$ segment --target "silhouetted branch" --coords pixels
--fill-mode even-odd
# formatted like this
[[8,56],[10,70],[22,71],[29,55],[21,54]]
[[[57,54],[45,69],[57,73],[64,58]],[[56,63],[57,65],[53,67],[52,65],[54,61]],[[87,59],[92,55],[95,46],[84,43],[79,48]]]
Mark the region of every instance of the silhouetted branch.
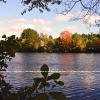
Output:
[[[75,19],[83,19],[88,16],[97,15],[99,15],[100,17],[100,0],[21,0],[21,2],[25,8],[21,14],[22,14],[22,15],[28,11],[30,12],[31,11],[36,8],[37,9],[41,12],[48,11],[50,11],[52,8],[52,6],[59,5],[59,8],[57,8],[58,13],[63,14],[65,14],[63,15],[70,13],[71,11],[72,13],[74,9],[76,11],[74,11],[75,13],[79,12],[81,13],[77,15]],[[0,1],[7,2],[4,0],[0,0]]]
[[0,0],[1,1],[5,3],[8,1],[5,0]]

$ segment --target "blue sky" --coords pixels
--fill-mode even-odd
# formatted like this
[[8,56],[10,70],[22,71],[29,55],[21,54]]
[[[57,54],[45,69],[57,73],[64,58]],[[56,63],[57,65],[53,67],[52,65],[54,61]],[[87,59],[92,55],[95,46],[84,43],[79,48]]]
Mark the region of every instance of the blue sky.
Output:
[[[40,13],[37,9],[33,9],[35,10],[31,12],[28,12],[22,16],[21,13],[22,12],[24,8],[20,1],[22,0],[7,0],[9,1],[5,4],[4,4],[0,2],[0,33],[0,37],[4,34],[6,34],[8,36],[14,34],[18,36],[20,36],[21,32],[26,28],[32,28],[38,32],[39,33],[43,33],[48,35],[52,35],[54,37],[58,37],[62,31],[69,31],[73,33],[77,32],[81,34],[83,33],[87,33],[95,31],[97,31],[97,29],[92,27],[91,28],[87,25],[82,23],[84,22],[81,21],[70,21],[70,19],[74,17],[77,13],[78,11],[78,7],[76,7],[75,11],[77,11],[77,12],[74,12],[74,11],[65,16],[63,15],[58,14],[54,11],[57,6],[52,8],[53,10],[50,12],[48,12],[44,11],[44,13]],[[98,16],[93,16],[90,20],[91,23],[94,23],[94,19],[100,19],[100,17]]]

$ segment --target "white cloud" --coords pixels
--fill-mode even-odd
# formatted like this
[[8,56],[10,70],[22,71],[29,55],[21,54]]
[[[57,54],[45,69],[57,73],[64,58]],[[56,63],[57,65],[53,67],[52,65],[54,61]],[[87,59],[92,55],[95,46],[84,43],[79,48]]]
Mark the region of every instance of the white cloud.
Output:
[[[39,18],[35,18],[32,20],[27,19],[23,18],[20,18],[8,20],[0,20],[0,37],[4,34],[6,34],[8,36],[14,34],[17,36],[21,36],[20,35],[24,29],[29,28],[31,28],[35,30],[40,33],[44,33],[48,35],[51,35],[57,37],[59,36],[60,32],[65,31],[70,31],[72,33],[79,32],[81,32],[85,29],[81,27],[83,27],[82,25],[84,24],[80,23],[82,24],[76,24],[79,26],[75,26],[77,25],[73,22],[73,23],[71,26],[70,23],[62,29],[61,28],[64,24],[65,26],[65,23],[63,24],[64,21],[66,21],[70,20],[74,18],[74,16],[78,16],[78,13],[75,14],[71,14],[63,15],[59,14],[56,16],[55,17],[53,20],[47,20]],[[89,23],[92,22],[90,23],[95,23],[95,19],[100,20],[100,16],[91,16],[91,20],[90,18]],[[81,30],[82,28],[83,30]]]
[[30,28],[35,29],[35,25],[31,24],[25,24],[23,27],[23,29]]
[[31,28],[34,29],[35,27],[35,26],[31,24],[24,24],[20,25],[15,25],[10,28],[16,30],[21,29]]
[[0,25],[3,25],[5,22],[6,21],[0,20]]
[[54,30],[50,27],[44,26],[46,27],[42,27],[41,30],[42,32],[48,35],[50,35],[54,36],[55,30]]
[[19,25],[27,23],[28,20],[23,18],[19,18],[11,20],[8,22],[15,25]]
[[66,15],[58,14],[55,18],[55,19],[57,22],[61,22],[68,21],[72,19],[74,15],[70,13]]
[[100,20],[100,16],[91,16],[90,21],[89,19],[89,23],[94,24],[95,24],[96,19],[97,20]]
[[79,30],[77,26],[67,26],[63,28],[62,31],[68,31],[72,33],[79,32]]
[[42,25],[40,26],[45,25],[50,25],[51,23],[52,22],[48,20],[38,19],[33,19],[32,23],[35,25]]
[[[0,28],[0,36],[1,38],[2,34],[7,34],[5,35],[9,36],[13,34],[17,35],[15,36],[20,36],[20,35],[24,29],[29,28],[35,29],[37,31],[43,33],[41,32],[46,33],[48,33],[46,34],[53,32],[52,28],[50,27],[51,25],[51,21],[42,19],[36,19],[36,18],[32,20],[32,21],[27,19],[21,18],[16,18],[18,19],[7,20],[5,24],[4,22],[4,25],[1,27]],[[1,20],[0,22],[1,24],[5,21],[2,22]]]
[[15,33],[10,30],[11,29],[4,28],[0,28],[0,38],[5,34],[8,36],[10,36],[14,34]]
[[12,28],[10,28],[8,33],[6,34],[10,33],[15,34],[15,35],[20,36],[20,35],[24,29],[30,28],[35,29],[35,26],[31,24],[23,24],[21,25],[14,25],[10,27]]
[[82,21],[81,19],[82,24],[93,24],[91,25],[95,24],[96,19],[97,20],[100,20],[100,16],[96,16],[94,15],[92,16],[86,16]]
[[46,26],[42,28],[43,31],[49,33],[53,32],[53,29],[49,27],[46,27]]
[[[62,22],[74,20],[83,15],[80,15],[80,12],[79,12],[75,13],[69,13],[65,15],[59,14],[55,17],[56,24],[58,22]],[[100,16],[95,15],[91,16],[87,15],[88,16],[84,16],[86,17],[81,20],[81,24],[95,24],[96,19],[97,20],[100,20]],[[83,13],[85,13],[84,11]]]
[[8,29],[3,27],[0,27],[0,33],[4,33],[8,31]]

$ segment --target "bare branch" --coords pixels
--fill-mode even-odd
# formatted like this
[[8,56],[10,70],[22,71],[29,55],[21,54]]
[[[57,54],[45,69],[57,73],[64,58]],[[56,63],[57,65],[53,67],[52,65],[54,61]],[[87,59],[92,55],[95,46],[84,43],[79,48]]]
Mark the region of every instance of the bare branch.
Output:
[[[22,15],[28,11],[30,12],[31,11],[35,9],[35,8],[39,10],[40,12],[49,11],[52,9],[52,6],[59,5],[59,7],[57,6],[55,7],[58,7],[57,10],[60,14],[67,15],[65,14],[76,12],[74,13],[80,12],[80,14],[74,17],[77,17],[74,19],[83,19],[81,18],[88,20],[86,19],[88,15],[89,16],[96,15],[100,16],[100,0],[21,0],[21,2],[25,7],[25,8],[21,14],[22,14]],[[0,1],[5,2],[7,1],[4,0],[0,0]]]
[[91,16],[95,15],[100,16],[100,0],[64,0],[63,4],[62,5],[63,10],[59,12],[61,13],[59,14],[64,14],[65,15],[69,13],[72,13],[73,15],[73,11],[76,13],[78,13],[73,10],[78,9],[77,7],[79,7],[79,10],[76,10],[80,12],[81,13],[76,16],[75,15],[75,19],[74,17],[73,20],[76,19],[74,20],[79,19],[83,19],[83,21],[88,22]]

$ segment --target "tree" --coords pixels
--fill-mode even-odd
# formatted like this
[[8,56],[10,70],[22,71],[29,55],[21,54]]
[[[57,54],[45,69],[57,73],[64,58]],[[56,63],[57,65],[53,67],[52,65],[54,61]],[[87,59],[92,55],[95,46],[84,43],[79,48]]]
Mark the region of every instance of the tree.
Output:
[[11,37],[6,37],[6,35],[4,35],[2,36],[3,40],[0,41],[0,72],[2,70],[6,70],[7,66],[8,67],[6,63],[7,60],[11,60],[11,58],[15,56],[15,54],[19,47],[19,44],[17,38],[16,39],[15,35],[9,36]]
[[60,37],[62,46],[64,47],[64,51],[66,52],[66,47],[68,49],[69,46],[72,40],[72,33],[71,33],[67,31],[63,31],[65,32],[61,32]]
[[86,38],[82,36],[84,36],[84,34],[81,35],[76,33],[74,35],[73,33],[72,39],[73,37],[73,42],[75,49],[79,49],[78,53],[80,50],[82,52],[86,46],[87,42]]
[[39,46],[39,38],[38,33],[34,30],[29,28],[24,30],[23,31],[20,38],[21,39],[22,49],[21,47],[22,50],[20,51],[24,51],[28,52],[37,50]]
[[47,46],[47,51],[49,52],[53,52],[54,47],[55,43],[55,41],[51,35],[50,35],[48,39]]
[[40,43],[39,49],[38,50],[39,52],[43,52],[47,51],[48,38],[49,37],[45,34],[41,33],[39,37]]
[[53,52],[63,52],[62,49],[61,41],[60,37],[59,37],[55,39],[55,43]]

